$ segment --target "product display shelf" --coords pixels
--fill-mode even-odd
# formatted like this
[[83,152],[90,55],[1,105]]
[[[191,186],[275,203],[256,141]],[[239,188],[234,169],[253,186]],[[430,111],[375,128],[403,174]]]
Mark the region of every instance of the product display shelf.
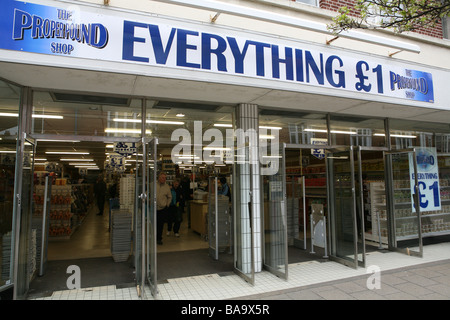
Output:
[[388,235],[387,212],[386,202],[385,185],[383,182],[370,182],[369,185],[370,212],[371,222],[371,231],[365,233],[366,239],[383,244],[387,244],[388,242],[387,233]]
[[[52,188],[50,198],[49,225],[49,241],[68,240],[78,226],[80,226],[87,212],[89,204],[88,193],[89,195],[90,185],[84,184],[75,184],[73,185],[53,185]],[[44,198],[44,185],[36,185],[34,195],[33,219],[38,226],[42,222],[42,218]]]
[[[410,197],[409,184],[408,180],[398,181],[400,188],[396,189],[398,195],[394,198],[395,206],[395,210],[394,211],[397,241],[416,239],[418,237],[417,216],[413,211]],[[446,235],[450,235],[450,199],[447,199],[447,180],[440,180],[441,209],[436,211],[421,211],[421,228],[422,238]]]
[[176,166],[172,161],[170,156],[166,156],[165,154],[162,159],[162,172],[163,170],[166,174],[166,182],[168,185],[172,185],[173,182],[176,178]]

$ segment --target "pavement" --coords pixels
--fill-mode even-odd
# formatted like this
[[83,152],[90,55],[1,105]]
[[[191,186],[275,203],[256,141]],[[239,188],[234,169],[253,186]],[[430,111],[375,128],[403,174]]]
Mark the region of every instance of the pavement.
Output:
[[450,259],[446,260],[436,261],[403,268],[385,271],[374,270],[365,275],[305,286],[240,297],[239,300],[357,300],[450,300]]

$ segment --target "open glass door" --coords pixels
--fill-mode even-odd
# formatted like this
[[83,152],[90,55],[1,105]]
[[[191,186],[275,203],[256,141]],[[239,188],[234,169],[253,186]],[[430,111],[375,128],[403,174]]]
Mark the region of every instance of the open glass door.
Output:
[[354,152],[353,147],[343,149],[332,149],[326,151],[326,161],[328,177],[327,182],[328,184],[330,236],[330,258],[348,266],[358,268],[358,226],[356,208],[355,179]]
[[26,294],[29,288],[30,279],[29,256],[32,232],[31,228],[32,222],[33,179],[35,146],[35,140],[28,138],[24,133],[24,137],[19,142],[20,146],[19,151],[16,155],[16,166],[15,179],[19,179],[15,186],[14,194],[18,196],[14,197],[13,214],[13,218],[15,222],[15,228],[12,235],[15,239],[14,244],[14,248],[11,248],[12,252],[11,257],[15,260],[9,265],[14,267],[13,278],[13,282],[15,286],[13,299],[23,298]]
[[147,271],[147,278],[152,295],[156,297],[158,293],[157,286],[157,225],[156,202],[156,189],[158,165],[157,158],[157,148],[158,142],[157,138],[153,138],[147,145],[147,157],[143,157],[146,162],[146,188],[147,192],[146,205],[146,228],[147,232],[146,243]]
[[144,235],[142,226],[143,208],[144,208],[142,199],[145,192],[143,189],[144,170],[144,166],[142,159],[144,145],[140,143],[137,147],[136,160],[135,185],[135,209],[133,217],[133,233],[134,237],[133,242],[134,263],[135,269],[136,287],[138,292],[138,296],[142,297],[144,285],[145,273],[144,275],[145,267],[144,269],[145,264],[143,252],[144,245],[143,239]]
[[253,217],[254,207],[252,191],[253,187],[252,171],[253,164],[249,161],[250,157],[250,152],[248,144],[236,147],[236,161],[234,161],[233,180],[233,196],[232,196],[234,212],[234,271],[246,281],[253,285],[255,277],[254,244],[254,234]]
[[419,199],[420,195],[417,171],[417,162],[415,149],[409,149],[390,152],[385,152],[385,158],[387,170],[387,184],[388,194],[387,201],[389,210],[390,224],[390,234],[389,249],[401,252],[410,255],[422,257],[423,253],[421,218],[420,206]]
[[264,215],[263,219],[264,223],[264,254],[263,265],[267,270],[281,278],[287,279],[288,275],[288,242],[287,225],[286,190],[285,152],[284,148],[281,149],[282,159],[274,159],[271,164],[273,166],[278,166],[278,170],[274,170],[275,174],[264,176]]

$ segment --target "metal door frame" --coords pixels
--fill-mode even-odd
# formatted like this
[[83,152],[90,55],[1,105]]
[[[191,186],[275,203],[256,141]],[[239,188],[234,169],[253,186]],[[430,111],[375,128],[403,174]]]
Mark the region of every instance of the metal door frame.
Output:
[[[383,147],[373,147],[357,146],[356,149],[357,154],[358,172],[359,195],[360,199],[360,207],[361,209],[359,213],[361,225],[360,226],[361,231],[362,253],[362,259],[358,261],[360,266],[366,268],[366,254],[365,233],[364,210],[363,188],[362,167],[362,151],[375,151],[384,152],[388,150],[387,148]],[[385,165],[384,170],[386,174],[386,167]],[[358,209],[355,213],[358,214]],[[384,153],[383,156],[384,159]]]
[[[359,264],[358,255],[358,232],[357,215],[356,202],[355,185],[354,146],[347,146],[343,147],[337,147],[326,149],[326,169],[327,175],[328,197],[328,205],[330,236],[330,251],[329,258],[332,260],[353,268],[357,269]],[[354,259],[346,259],[336,255],[336,241],[331,230],[336,227],[335,215],[334,210],[335,205],[334,198],[334,189],[331,184],[334,180],[331,174],[329,162],[329,154],[336,153],[339,152],[348,152],[350,159],[350,174],[351,182],[350,186],[351,190],[352,215],[353,235],[353,251]]]
[[[143,139],[144,150],[143,159],[144,172],[143,183],[144,191],[142,197],[145,209],[142,218],[142,223],[146,232],[143,232],[142,243],[143,254],[145,257],[146,263],[143,271],[146,275],[143,279],[147,279],[152,294],[155,298],[158,296],[157,275],[157,246],[156,241],[157,223],[156,192],[157,170],[157,154],[158,138],[153,138],[149,140]],[[149,165],[150,160],[153,160],[153,171]],[[149,159],[151,155],[153,159]],[[153,187],[150,186],[152,182]],[[152,267],[153,272],[150,271]]]
[[[255,256],[254,252],[255,248],[254,241],[254,231],[252,210],[253,204],[253,197],[252,193],[253,187],[253,167],[252,163],[248,162],[249,168],[249,192],[250,202],[248,202],[250,235],[250,265],[251,263],[250,273],[247,274],[243,271],[237,268],[238,254],[242,254],[242,248],[238,248],[239,241],[237,241],[238,233],[236,229],[241,220],[242,212],[237,206],[241,204],[236,201],[238,197],[240,201],[242,196],[238,196],[239,192],[236,185],[237,185],[236,169],[239,164],[233,161],[233,194],[232,198],[233,204],[233,215],[234,219],[233,234],[234,239],[233,243],[234,249],[234,254],[233,271],[251,285],[255,285]],[[250,152],[249,145],[245,146],[246,154],[246,159],[248,159]],[[238,211],[240,215],[239,219],[236,218]],[[241,183],[239,183],[239,187],[241,187]]]
[[263,256],[263,267],[270,272],[275,275],[283,279],[288,280],[288,243],[287,220],[287,209],[286,196],[287,198],[286,189],[286,169],[285,151],[286,145],[284,142],[283,145],[280,149],[281,149],[282,156],[279,167],[279,172],[281,169],[282,200],[280,200],[281,212],[281,226],[284,226],[283,235],[284,246],[283,247],[284,251],[283,255],[285,259],[284,268],[284,272],[271,266],[266,263],[266,259],[265,246],[266,242],[265,235],[264,214],[264,209],[262,210],[263,216],[262,220],[263,224],[262,228],[263,232],[263,239],[262,243],[264,255]]
[[[384,152],[384,158],[386,171],[387,208],[389,209],[388,220],[388,224],[389,228],[388,233],[388,250],[398,252],[408,255],[420,257],[423,257],[423,241],[421,223],[421,214],[419,200],[418,198],[419,192],[417,172],[417,165],[416,150],[413,146],[413,148],[394,150]],[[393,174],[392,158],[390,156],[394,154],[401,154],[399,153],[408,154],[408,160],[409,158],[409,154],[413,154],[414,184],[414,194],[413,199],[418,221],[418,230],[419,252],[409,250],[409,248],[398,248],[395,229],[395,222],[394,201],[393,197],[394,193]],[[410,163],[409,166],[411,168]]]
[[[309,149],[324,149],[325,151],[330,149],[337,148],[329,145],[304,144],[290,144],[284,143],[283,151],[283,155],[284,167],[286,169],[286,164],[285,163],[286,159],[285,155],[286,153],[286,149],[294,150]],[[304,220],[305,221],[304,226],[304,240],[298,239],[294,239],[294,245],[296,240],[303,241],[303,248],[299,248],[305,250],[307,249],[306,228],[306,208],[305,199],[307,198],[305,190],[304,179],[301,187],[303,188],[302,192]],[[327,243],[329,243],[330,235],[331,235],[330,230],[330,224],[328,221],[327,225],[327,230],[326,235],[327,239]],[[329,192],[328,179],[328,175],[326,172],[327,182],[326,187],[327,197],[327,201],[329,201],[328,196]],[[329,208],[329,204],[327,207],[327,215],[329,220],[330,215]],[[286,171],[284,169],[284,175],[285,187],[286,185]],[[326,170],[327,170],[326,159],[324,158]],[[286,193],[286,209],[287,207],[287,191]],[[287,217],[287,210],[286,215]]]

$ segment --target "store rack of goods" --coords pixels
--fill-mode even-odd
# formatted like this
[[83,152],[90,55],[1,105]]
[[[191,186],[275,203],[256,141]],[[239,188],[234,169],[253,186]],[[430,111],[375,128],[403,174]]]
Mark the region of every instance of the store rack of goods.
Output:
[[[75,230],[82,222],[86,215],[90,201],[88,196],[91,186],[87,184],[79,184],[67,185],[63,179],[56,179],[55,184],[51,187],[49,218],[49,240],[68,240]],[[36,185],[34,195],[33,218],[33,227],[37,229],[41,229],[44,199],[45,186],[41,185]]]

